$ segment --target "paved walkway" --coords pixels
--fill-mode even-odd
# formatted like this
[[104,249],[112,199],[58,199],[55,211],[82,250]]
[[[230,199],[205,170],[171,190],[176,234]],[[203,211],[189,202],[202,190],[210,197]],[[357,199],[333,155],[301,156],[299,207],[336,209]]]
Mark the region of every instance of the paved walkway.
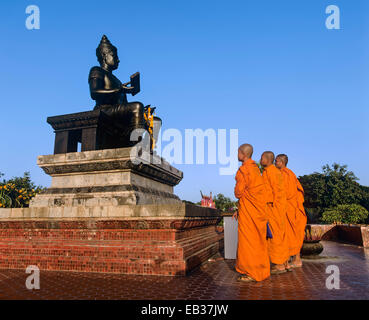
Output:
[[[224,260],[220,257],[214,261],[206,263],[186,277],[178,277],[174,278],[166,277],[87,273],[40,271],[40,290],[28,291],[25,286],[25,280],[29,275],[20,270],[0,270],[0,299],[160,299],[207,299],[317,299],[369,299],[369,249],[364,249],[359,247],[331,242],[323,242],[324,250],[321,255],[328,258],[316,260],[304,260],[304,266],[292,272],[274,276],[269,279],[259,283],[243,283],[237,282],[237,274],[234,270],[234,260]],[[340,290],[328,290],[325,285],[328,275],[325,268],[330,265],[335,265],[339,267],[340,273]]]

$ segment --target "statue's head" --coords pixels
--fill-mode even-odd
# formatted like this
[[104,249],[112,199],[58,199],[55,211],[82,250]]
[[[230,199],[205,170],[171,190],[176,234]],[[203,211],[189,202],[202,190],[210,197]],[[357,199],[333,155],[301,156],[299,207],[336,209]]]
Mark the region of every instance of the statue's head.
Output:
[[111,44],[111,43],[108,38],[104,34],[103,36],[98,47],[97,46],[96,52],[97,58],[101,66],[105,65],[111,69],[112,70],[113,70],[117,69],[120,61],[119,60],[117,53],[117,48]]

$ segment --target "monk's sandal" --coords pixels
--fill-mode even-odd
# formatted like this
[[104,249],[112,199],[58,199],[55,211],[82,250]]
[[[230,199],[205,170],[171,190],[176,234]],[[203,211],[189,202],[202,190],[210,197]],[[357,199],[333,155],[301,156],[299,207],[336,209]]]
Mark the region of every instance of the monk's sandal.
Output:
[[273,269],[269,272],[273,275],[285,273],[288,271],[285,269],[281,270],[277,269]]
[[244,275],[245,276],[240,276],[238,277],[238,281],[247,282],[255,282],[256,280],[248,276]]

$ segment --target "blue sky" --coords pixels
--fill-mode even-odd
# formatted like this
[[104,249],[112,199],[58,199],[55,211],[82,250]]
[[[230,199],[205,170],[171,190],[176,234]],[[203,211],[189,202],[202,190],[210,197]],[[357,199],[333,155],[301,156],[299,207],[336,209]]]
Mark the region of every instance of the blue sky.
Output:
[[[2,2],[0,24],[2,32],[0,58],[2,62],[0,82],[1,92],[1,144],[0,171],[5,173],[7,178],[29,171],[37,184],[48,186],[51,180],[36,164],[37,155],[53,153],[54,133],[45,120],[49,116],[90,110],[95,105],[90,98],[87,80],[89,69],[97,64],[95,50],[102,35],[106,34],[117,48],[121,63],[115,74],[123,81],[128,81],[129,75],[137,71],[141,73],[141,92],[134,99],[157,106],[157,113],[163,120],[163,128],[239,129],[239,144],[246,142],[254,145],[254,158],[258,160],[265,149],[288,154],[290,159],[289,167],[298,175],[319,171],[324,164],[336,162],[346,164],[360,179],[360,183],[369,185],[369,173],[366,162],[369,156],[368,140],[369,136],[369,2],[364,0],[327,1],[315,0],[247,1],[186,0],[84,1],[11,1]],[[233,198],[234,176],[219,176],[219,165],[177,165],[184,173],[184,179],[174,190],[183,199],[199,201],[201,189],[204,193],[222,193]],[[330,4],[338,5],[341,15],[341,30],[327,30],[325,8]],[[25,8],[32,4],[40,6],[41,30],[27,30]]]

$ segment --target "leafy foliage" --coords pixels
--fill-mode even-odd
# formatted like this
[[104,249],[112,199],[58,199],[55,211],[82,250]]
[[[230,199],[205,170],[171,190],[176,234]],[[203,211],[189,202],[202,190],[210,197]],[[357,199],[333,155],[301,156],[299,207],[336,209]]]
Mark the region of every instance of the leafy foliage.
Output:
[[[360,205],[367,209],[369,212],[369,187],[365,186],[359,186],[361,187],[362,195],[362,200],[360,201]],[[369,215],[365,223],[368,223],[369,225]]]
[[347,165],[340,165],[335,163],[331,166],[327,165],[323,166],[323,173],[316,173],[299,177],[299,179],[305,191],[305,202],[304,204],[313,222],[317,221],[321,218],[323,213],[329,209],[334,208],[340,205],[353,204],[361,205],[368,210],[369,208],[369,188],[360,185],[357,181],[358,179],[353,172],[347,170]]
[[237,202],[233,201],[228,197],[224,196],[224,195],[220,193],[216,195],[215,195],[213,199],[213,200],[215,204],[216,208],[224,212],[227,211],[234,211],[237,206]]
[[349,204],[347,205],[338,205],[325,211],[322,216],[322,221],[326,223],[344,223],[351,224],[360,223],[364,222],[367,218],[369,213],[365,208],[360,205],[356,204]]
[[[28,207],[30,201],[35,195],[43,190],[43,188],[35,185],[31,180],[29,172],[25,172],[23,177],[15,177],[9,180],[3,180],[0,184],[0,207],[7,208]],[[3,174],[0,175],[3,176]]]

